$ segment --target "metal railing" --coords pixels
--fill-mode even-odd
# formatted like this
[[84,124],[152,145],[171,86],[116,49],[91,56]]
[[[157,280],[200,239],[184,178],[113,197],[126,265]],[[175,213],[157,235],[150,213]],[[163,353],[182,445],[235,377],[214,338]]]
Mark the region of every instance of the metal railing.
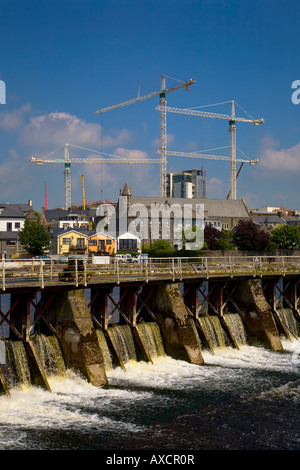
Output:
[[32,286],[43,289],[47,286],[66,285],[87,287],[89,285],[107,283],[115,283],[119,284],[123,281],[134,278],[138,281],[145,282],[152,280],[161,280],[179,281],[190,278],[199,278],[244,276],[261,277],[268,275],[277,275],[284,276],[288,274],[300,274],[300,256],[228,257],[177,258],[149,258],[141,261],[131,262],[125,262],[121,260],[113,259],[108,264],[93,264],[89,259],[75,259],[72,265],[59,263],[52,259],[48,261],[31,259],[13,260],[1,260],[0,290],[4,291],[9,288],[16,288]]

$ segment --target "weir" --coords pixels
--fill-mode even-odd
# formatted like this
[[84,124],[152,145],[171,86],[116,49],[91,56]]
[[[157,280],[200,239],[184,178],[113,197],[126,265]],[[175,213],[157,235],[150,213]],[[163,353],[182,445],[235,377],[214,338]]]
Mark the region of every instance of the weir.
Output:
[[65,376],[67,368],[71,368],[83,375],[94,386],[108,386],[107,371],[119,366],[125,370],[129,362],[145,361],[154,362],[157,358],[165,355],[201,366],[205,366],[202,352],[207,349],[212,352],[224,348],[241,348],[246,345],[261,345],[276,351],[283,351],[281,338],[285,337],[292,341],[299,340],[300,325],[299,304],[299,276],[271,276],[249,277],[225,275],[214,277],[200,275],[191,279],[182,279],[182,271],[179,279],[160,278],[147,282],[128,278],[122,283],[102,283],[92,286],[87,297],[87,288],[67,285],[63,288],[56,286],[37,290],[25,289],[13,290],[10,294],[10,303],[6,311],[0,310],[1,324],[6,323],[8,334],[1,339],[6,351],[5,360],[0,363],[0,393],[10,394],[9,390],[16,386],[39,386],[51,391],[48,379],[54,375]]

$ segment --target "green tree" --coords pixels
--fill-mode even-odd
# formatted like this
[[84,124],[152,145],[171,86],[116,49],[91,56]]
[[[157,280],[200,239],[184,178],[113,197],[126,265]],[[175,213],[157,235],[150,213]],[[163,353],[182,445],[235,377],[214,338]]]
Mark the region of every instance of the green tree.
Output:
[[223,236],[223,237],[219,239],[218,248],[220,250],[225,251],[229,251],[236,250],[236,247],[233,241],[233,232],[232,232],[229,230],[222,230]]
[[169,257],[174,256],[175,250],[171,244],[171,243],[166,240],[157,240],[153,242],[152,242],[150,246],[144,245],[144,249],[143,252],[148,254],[151,257]]
[[300,231],[299,227],[288,225],[281,224],[276,227],[272,230],[271,237],[272,244],[276,244],[279,248],[286,249],[295,249],[300,248]]
[[49,233],[45,229],[42,225],[35,221],[25,220],[24,227],[19,230],[20,241],[28,253],[32,256],[38,256],[44,254],[45,250],[49,249],[51,242],[51,238]]

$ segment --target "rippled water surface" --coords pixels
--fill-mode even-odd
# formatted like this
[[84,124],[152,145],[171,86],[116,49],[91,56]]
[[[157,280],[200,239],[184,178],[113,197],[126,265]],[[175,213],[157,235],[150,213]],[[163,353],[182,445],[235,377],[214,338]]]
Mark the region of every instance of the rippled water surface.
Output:
[[300,389],[299,356],[299,342],[283,341],[285,352],[277,353],[261,348],[244,346],[239,350],[228,348],[222,349],[213,354],[204,351],[205,366],[197,366],[165,357],[157,358],[154,363],[128,362],[125,370],[117,368],[108,371],[109,387],[95,388],[73,371],[68,370],[65,377],[48,377],[52,393],[30,386],[12,388],[10,397],[0,396],[0,450],[50,449],[72,450],[95,449],[246,449],[300,449],[300,432],[298,420]]

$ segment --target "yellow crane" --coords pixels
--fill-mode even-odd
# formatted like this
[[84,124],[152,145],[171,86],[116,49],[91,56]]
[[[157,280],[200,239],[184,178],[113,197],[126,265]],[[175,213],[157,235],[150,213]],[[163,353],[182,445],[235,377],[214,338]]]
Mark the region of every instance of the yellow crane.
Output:
[[83,209],[85,212],[85,194],[84,179],[84,175],[82,175],[82,185],[83,201]]

